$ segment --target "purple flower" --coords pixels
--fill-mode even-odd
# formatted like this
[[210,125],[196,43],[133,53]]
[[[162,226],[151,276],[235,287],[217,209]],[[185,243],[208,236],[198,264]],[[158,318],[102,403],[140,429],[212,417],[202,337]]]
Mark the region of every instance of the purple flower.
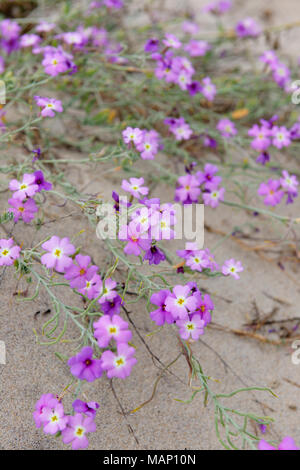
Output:
[[195,35],[197,34],[199,30],[199,26],[195,23],[187,20],[183,22],[181,26],[182,26],[182,30],[186,33],[191,35]]
[[204,328],[205,324],[203,320],[201,318],[199,314],[194,314],[189,318],[179,319],[175,322],[179,328],[179,333],[182,339],[187,340],[190,338],[193,340],[198,340],[200,336],[200,335],[204,334]]
[[36,205],[35,201],[32,199],[28,199],[24,202],[18,199],[12,198],[7,201],[12,207],[13,208],[9,208],[8,211],[13,213],[15,222],[18,222],[19,218],[21,217],[24,222],[27,223],[34,219],[36,211],[37,212],[38,212],[38,208]]
[[[211,189],[209,192],[205,192],[202,194],[203,198],[204,204],[207,205],[211,206],[212,208],[216,208],[219,204],[220,201],[224,201],[225,188],[217,188],[213,186],[215,185],[211,185]],[[209,190],[209,183],[207,186]]]
[[141,129],[137,128],[127,127],[122,133],[123,139],[126,144],[129,144],[133,142],[135,145],[139,144],[142,140],[143,136],[143,132]]
[[101,288],[100,292],[103,291],[102,294],[101,298],[99,299],[99,303],[102,304],[107,301],[111,301],[112,300],[118,295],[116,291],[114,290],[117,285],[116,281],[115,281],[110,278],[106,278],[103,284],[101,281]]
[[192,81],[187,87],[187,89],[189,92],[191,96],[193,96],[201,92],[202,88],[200,82],[196,81]]
[[143,131],[143,135],[141,141],[136,144],[137,150],[142,153],[141,154],[141,158],[145,160],[153,160],[159,149],[159,145],[158,134],[154,131]]
[[97,340],[98,344],[100,348],[106,348],[109,344],[112,338],[118,343],[127,343],[131,340],[132,334],[128,327],[128,323],[123,320],[119,315],[113,315],[112,317],[109,315],[104,315],[97,321],[93,323],[94,331],[94,335]]
[[207,268],[210,266],[210,262],[206,253],[205,250],[198,250],[196,251],[195,251],[186,258],[186,264],[191,270],[195,271],[202,272],[202,270]]
[[64,410],[63,405],[59,402],[56,403],[49,401],[50,407],[44,408],[43,413],[43,423],[44,427],[43,429],[45,433],[53,435],[60,431],[62,431],[67,427],[68,417],[64,415]]
[[71,257],[69,256],[74,254],[76,250],[74,246],[70,242],[68,237],[60,239],[60,238],[56,236],[52,236],[50,239],[42,244],[42,248],[49,252],[42,255],[41,260],[42,264],[46,265],[47,268],[51,268],[63,274],[67,268],[71,266],[73,262]]
[[229,259],[227,260],[226,260],[222,268],[222,272],[225,276],[230,275],[234,277],[236,279],[240,279],[240,277],[238,274],[238,273],[243,271],[244,269],[240,261],[236,261],[233,259]]
[[128,241],[124,249],[124,252],[129,255],[132,254],[136,256],[140,256],[141,250],[148,250],[151,245],[151,240],[145,237],[145,233],[141,233],[138,227],[134,222],[130,222],[128,226],[127,225],[123,225],[120,230],[118,235],[120,240],[124,241]]
[[279,127],[275,125],[272,129],[271,134],[273,138],[272,142],[274,146],[275,146],[279,149],[289,146],[291,144],[290,131],[283,126]]
[[166,33],[164,41],[163,42],[165,45],[166,46],[171,48],[178,49],[182,46],[182,44],[178,38],[175,35]]
[[40,428],[45,421],[46,419],[44,414],[46,410],[54,408],[58,403],[58,401],[54,396],[53,394],[49,393],[47,394],[43,394],[37,402],[35,406],[35,410],[33,413],[33,417],[37,428]]
[[174,319],[178,319],[187,318],[188,311],[193,312],[196,306],[196,301],[194,297],[190,295],[190,289],[188,285],[184,286],[180,285],[176,285],[173,289],[173,293],[168,296],[165,302],[167,312],[168,311],[173,315]]
[[285,170],[284,169],[282,173],[282,177],[280,180],[281,187],[287,192],[294,196],[294,197],[298,195],[298,187],[299,183],[297,177],[294,175],[289,175],[289,173]]
[[41,41],[41,37],[35,34],[25,34],[21,36],[20,41],[20,46],[21,48],[32,47],[37,46]]
[[261,450],[299,450],[299,449],[296,445],[293,438],[286,436],[281,442],[278,446],[278,448],[275,447],[271,445],[267,442],[265,440],[261,439],[258,444],[258,449]]
[[174,318],[172,314],[168,311],[167,312],[165,303],[166,299],[170,294],[170,291],[166,290],[162,290],[158,292],[151,295],[150,302],[153,304],[159,307],[159,308],[155,310],[150,312],[150,317],[158,326],[162,326],[165,323],[170,323],[168,324],[174,323]]
[[140,195],[147,195],[149,191],[148,187],[144,186],[142,186],[144,182],[144,178],[140,177],[142,178],[132,178],[128,181],[124,179],[122,182],[122,189],[127,192],[128,192],[133,196],[139,199]]
[[71,357],[68,361],[68,365],[70,366],[70,373],[81,380],[85,380],[91,382],[101,377],[103,371],[101,365],[101,359],[93,359],[93,349],[87,346],[82,348],[80,352],[75,356]]
[[88,266],[90,264],[91,260],[90,256],[85,256],[78,254],[75,258],[77,265],[74,263],[67,267],[65,273],[64,278],[70,281],[70,287],[74,289],[83,289],[86,285],[86,281],[88,275],[89,280],[95,275],[98,270],[98,266],[94,265]]
[[216,186],[219,185],[222,180],[221,176],[216,176],[216,174],[219,170],[217,166],[209,163],[207,163],[204,167],[204,168],[203,172],[200,171],[196,173],[196,176],[200,185],[204,184],[206,189],[207,184],[212,184]]
[[275,206],[281,202],[281,200],[284,195],[284,193],[281,189],[281,183],[279,180],[275,180],[269,179],[270,180],[266,183],[261,183],[258,190],[258,194],[265,197],[264,200],[264,204],[267,205]]
[[160,262],[164,261],[166,258],[165,254],[158,248],[154,245],[152,245],[145,253],[143,260],[147,260],[149,261],[149,265],[155,264],[156,265],[160,264]]
[[214,305],[209,295],[207,294],[202,295],[201,292],[197,291],[194,295],[194,297],[196,300],[196,305],[195,312],[199,314],[201,318],[204,322],[205,326],[209,323],[211,322],[211,313],[214,309]]
[[211,47],[206,41],[192,40],[184,47],[185,51],[189,53],[191,57],[195,57],[204,56],[211,48]]
[[112,351],[106,351],[102,353],[101,360],[102,369],[107,371],[107,377],[110,378],[116,377],[119,378],[124,379],[130,375],[132,367],[137,363],[137,359],[133,357],[135,350],[133,347],[129,347],[128,344],[121,343],[117,345],[117,352],[116,356]]
[[270,136],[271,136],[271,132],[269,128],[263,125],[264,126],[259,126],[256,124],[248,131],[248,135],[255,138],[251,143],[252,148],[253,148],[258,151],[265,151],[271,145],[271,141]]
[[279,62],[277,63],[272,64],[273,78],[278,85],[282,88],[286,87],[290,79],[291,73],[288,67],[285,66],[285,64]]
[[226,118],[220,120],[217,126],[217,128],[220,132],[223,137],[228,138],[232,137],[237,134],[237,130],[233,122]]
[[87,416],[93,418],[95,417],[98,407],[99,409],[99,404],[96,402],[84,402],[78,399],[72,403],[73,410],[77,413],[83,413]]
[[274,68],[277,66],[278,62],[278,58],[275,52],[276,51],[270,50],[266,51],[265,51],[261,57],[260,55],[260,60],[264,63],[268,65],[272,68]]
[[6,265],[7,266],[12,265],[17,258],[19,258],[21,249],[19,246],[15,245],[14,246],[14,242],[12,238],[8,239],[0,239],[0,266]]
[[232,6],[232,4],[231,0],[221,0],[217,1],[213,1],[209,4],[204,7],[203,10],[204,12],[208,12],[216,15],[220,15],[224,13],[229,10]]
[[194,202],[197,202],[201,192],[200,188],[200,184],[197,178],[193,175],[187,174],[187,175],[179,177],[177,182],[178,186],[175,192],[175,201],[179,201],[185,204],[190,204]]
[[1,42],[1,46],[4,51],[9,54],[15,50],[19,50],[19,36],[21,31],[21,27],[15,22],[8,19],[0,21],[0,34],[2,37]]
[[261,164],[264,165],[268,162],[270,161],[270,154],[268,152],[264,151],[260,153],[256,160],[256,162]]
[[209,101],[213,101],[216,94],[216,86],[212,83],[210,78],[209,77],[205,77],[207,78],[202,79],[201,86],[201,91],[204,97]]
[[46,97],[34,96],[37,106],[41,107],[42,108],[41,115],[43,117],[53,117],[55,116],[55,112],[59,112],[59,113],[63,112],[63,109],[61,101],[59,100],[47,98]]
[[123,302],[121,297],[119,295],[115,295],[113,299],[109,300],[104,301],[106,302],[101,302],[101,308],[105,315],[111,315],[109,316],[118,315],[120,312],[121,306]]
[[186,140],[190,138],[193,133],[193,132],[189,125],[185,122],[184,118],[178,118],[180,119],[172,118],[168,118],[170,119],[165,119],[164,123],[168,125],[169,125],[169,129],[175,136],[177,141]]
[[9,189],[14,192],[12,197],[20,200],[24,200],[25,198],[34,196],[35,193],[38,192],[39,188],[35,181],[35,174],[25,174],[24,173],[22,182],[20,182],[14,179],[10,181],[9,185]]
[[94,274],[92,270],[87,272],[85,276],[85,283],[84,287],[78,289],[78,292],[85,296],[89,299],[93,299],[99,296],[99,295],[101,291],[102,285],[100,276],[98,274]]
[[33,163],[40,158],[41,154],[41,149],[39,148],[32,150],[32,152],[34,155],[33,160],[32,158],[32,163]]
[[149,52],[154,53],[152,52],[157,52],[159,48],[159,40],[156,38],[150,38],[146,43],[144,47],[145,52]]
[[80,413],[76,413],[75,416],[69,416],[68,418],[67,427],[63,430],[62,435],[62,439],[65,444],[72,443],[72,449],[74,450],[83,449],[88,447],[88,440],[85,434],[91,432],[96,432],[96,425],[92,417],[86,417]]
[[43,21],[37,25],[36,30],[38,32],[46,33],[52,31],[56,26],[56,24],[54,23],[50,23]]
[[241,21],[237,24],[235,29],[236,33],[240,38],[249,37],[256,37],[260,34],[261,30],[260,28],[255,21],[251,18],[245,18],[247,19]]
[[42,64],[44,67],[46,75],[47,74],[51,76],[57,76],[58,74],[66,72],[70,68],[65,56],[60,52],[55,53],[47,54],[46,54],[44,60],[43,58]]
[[38,192],[42,191],[43,190],[48,191],[52,189],[52,183],[49,182],[45,180],[44,175],[42,171],[39,170],[34,173],[35,179],[35,184],[37,184],[39,189],[38,188]]

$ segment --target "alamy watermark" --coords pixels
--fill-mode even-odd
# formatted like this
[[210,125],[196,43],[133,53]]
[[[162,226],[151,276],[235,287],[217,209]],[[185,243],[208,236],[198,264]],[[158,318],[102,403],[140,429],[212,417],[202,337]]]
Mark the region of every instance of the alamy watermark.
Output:
[[[122,239],[127,236],[130,237],[130,222],[134,223],[138,230],[140,239],[149,239],[158,240],[167,239],[186,240],[197,244],[198,250],[204,247],[204,204],[195,204],[183,205],[174,203],[170,204],[163,204],[161,207],[156,204],[146,206],[142,205],[133,207],[128,207],[129,203],[126,197],[120,197],[119,208],[118,212],[112,203],[105,203],[98,207],[96,213],[100,220],[97,226],[96,233],[99,239],[117,239],[120,230],[123,226],[122,235]],[[126,233],[126,226],[128,230]]]

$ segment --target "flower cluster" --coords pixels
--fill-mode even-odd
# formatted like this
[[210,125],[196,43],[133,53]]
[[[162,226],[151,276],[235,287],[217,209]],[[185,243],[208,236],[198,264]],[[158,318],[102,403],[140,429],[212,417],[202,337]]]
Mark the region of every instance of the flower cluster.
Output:
[[143,160],[153,160],[158,151],[163,148],[161,143],[159,134],[154,130],[146,131],[148,130],[136,128],[128,127],[122,132],[124,142],[129,146],[135,145],[136,150],[140,152],[140,155]]
[[[164,253],[157,247],[156,242],[162,240],[169,240],[175,238],[175,233],[172,227],[176,222],[175,209],[171,203],[161,204],[159,199],[145,199],[139,200],[141,205],[138,209],[131,213],[129,223],[121,226],[118,236],[119,240],[127,242],[124,248],[124,252],[128,255],[140,256],[144,250],[144,260],[148,260],[150,264],[158,264],[166,259]],[[130,182],[123,180],[122,188],[130,192],[132,196],[139,197],[139,194],[148,194],[148,188],[140,186],[144,182],[143,178],[137,179],[131,177]]]
[[161,43],[162,49],[160,52],[160,41],[156,38],[150,38],[145,45],[145,51],[151,53],[151,57],[156,63],[155,76],[160,80],[164,80],[168,83],[176,83],[183,91],[189,91],[191,96],[200,93],[209,101],[213,101],[216,94],[216,88],[209,77],[205,77],[200,81],[194,80],[195,69],[191,61],[187,57],[175,55],[173,50],[178,50],[182,48],[192,57],[196,57],[205,56],[211,47],[206,41],[202,41],[191,39],[185,46],[175,35],[167,33]]
[[283,170],[281,178],[277,180],[273,179],[269,179],[267,183],[261,183],[258,190],[258,194],[264,197],[264,204],[266,205],[275,206],[279,204],[284,196],[285,194],[287,197],[286,204],[293,203],[295,198],[298,196],[298,189],[299,181],[295,175],[291,175],[285,170]]
[[50,393],[42,395],[35,405],[35,410],[32,414],[37,428],[43,427],[44,434],[57,435],[61,435],[63,442],[67,444],[71,443],[73,450],[83,449],[88,447],[88,440],[86,434],[92,432],[96,432],[96,426],[94,419],[99,404],[95,402],[84,403],[80,400],[75,400],[72,405],[76,415],[66,414],[60,398]]
[[288,67],[284,63],[280,62],[274,50],[268,50],[263,53],[260,59],[268,68],[272,72],[272,76],[275,82],[282,88],[288,92],[290,91],[289,83],[291,77],[291,73]]
[[150,299],[151,303],[159,307],[155,310],[150,312],[150,317],[159,327],[166,323],[170,324],[174,324],[178,327],[181,338],[185,340],[198,340],[200,335],[204,334],[204,329],[207,324],[211,322],[211,314],[214,309],[213,302],[208,294],[202,294],[198,288],[196,283],[191,282],[184,286],[180,285],[174,286],[172,290],[162,290],[153,294]]
[[21,218],[26,223],[28,223],[34,219],[35,215],[38,211],[38,208],[34,199],[33,196],[43,190],[48,191],[52,189],[52,184],[45,180],[43,172],[39,170],[31,174],[24,174],[21,182],[14,179],[10,181],[9,188],[13,193],[13,197],[8,200],[9,205],[11,206],[7,211],[12,213],[16,223]]
[[224,200],[225,189],[219,186],[222,179],[221,177],[216,175],[218,171],[218,167],[212,164],[206,164],[203,171],[198,171],[195,175],[189,174],[179,177],[177,183],[177,188],[175,191],[175,201],[179,201],[183,204],[189,204],[198,202],[200,194],[202,194],[203,201],[205,205],[209,205],[213,208],[217,207],[220,201]]
[[[204,270],[208,270],[211,272],[218,272],[220,268],[216,261],[214,256],[208,248],[204,249],[198,249],[197,243],[191,242],[187,242],[184,250],[177,250],[177,255],[184,259],[184,264],[179,265],[178,272],[184,272],[184,266],[188,267],[190,270],[200,272]],[[222,274],[226,276],[229,275],[233,276],[235,279],[239,279],[238,273],[244,271],[242,265],[240,261],[236,261],[233,259],[227,259],[222,267]]]

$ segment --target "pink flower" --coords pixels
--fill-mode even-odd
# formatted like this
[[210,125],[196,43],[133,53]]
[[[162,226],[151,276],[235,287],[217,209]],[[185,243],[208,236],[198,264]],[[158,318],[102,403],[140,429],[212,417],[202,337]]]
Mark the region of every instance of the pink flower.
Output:
[[19,258],[21,249],[19,246],[15,245],[14,246],[14,242],[12,238],[8,239],[0,239],[0,266],[6,265],[7,266],[12,265],[17,258]]
[[46,75],[47,74],[51,76],[57,76],[58,74],[66,72],[70,67],[67,61],[65,56],[61,52],[57,52],[57,53],[46,54],[44,59],[43,60],[42,64],[44,67]]
[[141,158],[145,160],[153,160],[158,151],[159,147],[159,143],[157,135],[158,134],[154,131],[143,131],[143,135],[141,140],[136,146],[138,151],[141,152]]
[[176,36],[172,34],[166,34],[164,39],[163,42],[166,45],[164,46],[170,47],[175,49],[179,49],[182,45],[182,44]]
[[211,47],[206,41],[192,40],[184,47],[184,50],[188,52],[192,58],[193,57],[203,56],[205,55],[207,51],[211,49]]
[[63,431],[66,427],[68,421],[68,417],[64,413],[64,409],[62,404],[58,402],[54,404],[50,402],[50,407],[46,407],[43,411],[43,417],[44,433],[54,435],[59,431]]
[[99,299],[99,303],[101,304],[108,301],[111,301],[118,295],[116,291],[114,290],[117,285],[116,281],[112,280],[111,278],[107,278],[103,282],[103,284],[101,280],[101,285],[100,294],[103,289],[103,292],[101,298]]
[[275,180],[269,179],[270,180],[266,183],[261,183],[258,190],[258,194],[261,196],[265,196],[264,200],[264,204],[267,205],[275,206],[280,203],[284,195],[284,193],[281,189],[281,183],[279,180]]
[[68,416],[67,427],[63,430],[62,435],[62,439],[65,444],[72,443],[72,450],[84,449],[88,447],[88,440],[86,436],[87,433],[96,431],[96,425],[94,421],[93,417],[85,417],[84,414],[77,413],[73,416]]
[[191,270],[200,272],[204,269],[209,267],[210,266],[210,262],[206,253],[204,250],[198,250],[194,252],[189,256],[188,256],[186,261],[186,265],[190,267]]
[[55,398],[53,394],[49,393],[47,394],[43,394],[37,402],[35,406],[35,410],[33,413],[33,417],[37,428],[40,428],[43,423],[46,421],[45,412],[46,411],[53,408],[58,404],[58,400]]
[[20,41],[20,45],[22,48],[31,47],[37,46],[41,41],[41,37],[35,34],[25,34],[21,36]]
[[201,91],[205,98],[209,101],[213,101],[216,94],[216,86],[212,83],[210,78],[209,77],[205,77],[207,78],[202,79],[201,86]]
[[42,248],[49,252],[41,256],[41,260],[42,264],[46,265],[47,268],[51,268],[61,273],[65,273],[66,269],[71,266],[73,262],[71,257],[69,256],[74,254],[76,250],[74,246],[70,242],[68,237],[60,239],[60,238],[56,236],[52,236],[50,240],[47,241],[42,244]]
[[200,171],[196,173],[196,176],[198,180],[200,185],[205,184],[205,189],[207,189],[207,185],[210,184],[214,184],[212,185],[218,186],[222,180],[221,176],[216,176],[216,174],[219,170],[217,166],[209,163],[205,165],[204,170],[203,172]]
[[200,186],[198,179],[193,175],[189,174],[184,176],[179,177],[177,183],[179,186],[175,191],[175,201],[179,201],[185,204],[190,204],[193,202],[197,202],[199,197],[201,193]]
[[101,359],[102,368],[107,371],[107,377],[110,378],[116,377],[124,379],[130,375],[132,367],[138,362],[133,356],[135,352],[135,348],[131,347],[124,343],[117,344],[117,352],[116,356],[112,351],[106,351],[102,354]]
[[138,227],[134,222],[130,222],[128,226],[124,224],[118,235],[120,240],[124,241],[128,241],[128,242],[124,249],[124,252],[129,255],[132,254],[136,256],[140,256],[141,250],[148,250],[151,245],[151,240],[147,238],[148,235],[140,231]]
[[291,144],[290,131],[283,126],[279,127],[278,126],[274,126],[271,131],[271,135],[273,136],[272,144],[275,146],[279,149],[289,146]]
[[97,340],[98,344],[100,348],[104,348],[108,346],[111,340],[114,339],[117,343],[128,343],[132,337],[132,333],[128,328],[128,323],[123,320],[120,316],[116,315],[111,316],[109,315],[105,315],[93,324],[94,330],[94,335]]
[[86,346],[75,356],[71,357],[68,361],[68,365],[70,366],[70,373],[81,380],[85,380],[91,382],[101,377],[103,371],[101,365],[101,359],[93,359],[93,348]]
[[34,219],[36,211],[37,212],[38,212],[38,208],[34,200],[33,199],[29,199],[24,202],[20,200],[15,198],[12,198],[7,201],[13,207],[8,209],[8,211],[13,213],[14,217],[14,221],[17,222],[19,219],[21,217],[25,223],[29,223],[30,221]]
[[248,135],[255,138],[251,143],[252,148],[253,148],[258,151],[264,151],[270,146],[271,142],[270,135],[271,137],[271,132],[269,128],[263,125],[259,127],[256,123],[248,132]]
[[34,96],[37,106],[43,108],[41,112],[41,116],[44,117],[53,117],[55,116],[55,112],[59,112],[59,113],[63,112],[63,109],[62,104],[60,100],[53,99],[44,97]]
[[228,138],[229,138],[237,134],[237,130],[233,122],[228,119],[225,118],[220,120],[217,126],[217,128],[220,132],[223,137]]
[[174,119],[176,118],[165,119],[165,124],[169,125],[169,129],[175,136],[177,141],[186,140],[190,138],[193,133],[193,132],[189,125],[185,122],[184,118]]
[[48,23],[44,21],[41,22],[41,23],[37,25],[36,30],[38,32],[49,32],[53,30],[56,26],[56,24],[52,23]]
[[158,326],[162,326],[165,322],[170,324],[174,322],[174,319],[172,314],[166,310],[166,306],[165,304],[166,298],[170,295],[170,291],[166,290],[162,290],[158,292],[151,295],[150,302],[153,304],[159,307],[159,308],[155,310],[150,312],[150,317]]
[[125,178],[122,182],[122,189],[127,192],[128,192],[133,196],[137,198],[138,198],[142,195],[147,195],[149,191],[148,187],[142,185],[144,182],[144,178],[140,177],[142,178],[130,178],[129,183]]
[[25,174],[24,173],[22,182],[20,182],[14,179],[10,181],[9,186],[9,190],[14,191],[13,196],[13,198],[16,198],[22,201],[28,197],[32,197],[39,189],[38,185],[36,183],[34,174]]
[[90,299],[93,299],[99,296],[100,292],[101,292],[102,284],[100,276],[98,274],[94,274],[92,270],[87,272],[85,276],[85,283],[83,287],[78,289],[78,292],[82,294]]
[[289,173],[285,170],[284,169],[282,173],[282,177],[280,180],[281,187],[290,194],[294,197],[298,195],[298,187],[299,183],[297,177],[294,175],[289,175]]
[[130,144],[132,142],[136,145],[140,143],[143,137],[143,132],[141,129],[137,128],[127,127],[122,133],[123,139],[126,144]]
[[244,20],[240,21],[237,25],[235,29],[236,30],[236,34],[241,38],[248,37],[256,37],[260,34],[261,30],[261,29],[257,24],[252,18],[247,18]]
[[184,286],[180,285],[176,285],[173,289],[173,293],[168,296],[165,302],[167,312],[168,311],[173,315],[174,319],[178,319],[187,318],[188,310],[191,312],[195,310],[196,304],[195,298],[192,296],[190,296],[190,288],[188,285]]
[[222,268],[222,272],[225,276],[230,275],[234,277],[236,279],[240,279],[240,277],[238,274],[238,273],[243,271],[244,269],[240,261],[236,261],[233,259],[228,259],[230,260],[226,260]]
[[85,256],[78,254],[75,258],[77,264],[72,264],[66,269],[65,274],[65,279],[69,280],[71,288],[81,289],[85,287],[86,283],[87,275],[91,279],[95,275],[98,270],[98,266],[93,265],[89,267],[91,260],[90,256]]
[[215,188],[213,186],[210,192],[205,192],[202,194],[204,202],[205,205],[209,205],[213,208],[216,208],[219,204],[220,201],[224,201],[225,188]]
[[275,447],[271,445],[267,442],[265,440],[261,439],[258,444],[258,449],[261,450],[299,450],[299,449],[296,445],[293,438],[286,436],[281,442],[278,446],[278,448]]
[[260,58],[261,61],[270,66],[275,68],[276,67],[278,63],[278,59],[276,54],[275,51],[271,50],[267,51],[266,50]]
[[180,319],[176,321],[176,323],[179,328],[179,333],[182,339],[186,340],[190,338],[194,340],[198,340],[200,336],[200,335],[204,334],[204,330],[205,324],[203,320],[201,318],[199,314],[195,314],[188,318]]

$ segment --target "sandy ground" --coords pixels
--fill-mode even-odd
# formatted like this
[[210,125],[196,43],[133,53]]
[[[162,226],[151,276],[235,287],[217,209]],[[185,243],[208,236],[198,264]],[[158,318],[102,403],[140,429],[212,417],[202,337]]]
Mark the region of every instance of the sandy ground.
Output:
[[[133,341],[136,346],[138,363],[127,381],[114,380],[114,395],[109,381],[104,378],[91,385],[83,385],[86,398],[100,402],[100,409],[96,418],[98,432],[90,436],[90,449],[217,449],[221,447],[215,435],[211,402],[205,409],[200,395],[190,404],[182,404],[173,399],[187,400],[192,395],[188,385],[188,366],[182,356],[171,369],[174,375],[165,373],[160,381],[154,399],[138,412],[124,418],[119,405],[126,411],[133,409],[150,397],[154,383],[162,371],[152,363],[151,355],[135,331]],[[32,412],[36,401],[43,392],[60,393],[70,380],[68,368],[54,355],[54,351],[72,355],[72,344],[49,347],[37,345],[32,329],[40,332],[46,317],[41,314],[35,316],[36,311],[45,311],[51,306],[44,291],[34,303],[19,302],[14,293],[25,287],[12,275],[10,270],[5,270],[0,293],[0,340],[5,340],[7,351],[7,365],[0,365],[0,449],[65,449],[60,439],[50,438],[34,428]],[[279,398],[270,397],[266,392],[240,395],[230,402],[235,408],[273,416],[275,421],[266,434],[267,438],[279,439],[288,434],[300,444],[299,411],[300,366],[291,364],[291,346],[275,346],[208,328],[203,340],[193,346],[194,354],[200,359],[206,373],[220,382],[210,385],[217,390],[231,391],[239,387],[257,385],[271,387]],[[292,265],[283,270],[276,264],[262,259],[256,252],[244,250],[235,240],[227,239],[216,252],[221,263],[225,258],[233,257],[242,261],[245,270],[239,282],[229,279],[201,280],[200,285],[212,294],[215,305],[214,322],[233,328],[241,329],[246,321],[254,317],[254,301],[262,316],[278,308],[275,318],[282,319],[298,316],[300,299],[299,271]],[[79,213],[69,223],[68,219],[44,225],[32,241],[32,231],[27,228],[16,233],[25,246],[32,245],[54,232],[60,236],[72,236],[81,229],[87,229],[76,240],[99,266],[104,266],[107,260],[103,245],[96,237],[94,232]],[[156,328],[148,317],[145,306],[142,302],[137,305],[130,305],[130,312],[139,333],[153,353],[165,364],[171,362],[180,351],[175,332],[171,327],[151,336],[145,336]],[[89,193],[100,191],[109,199],[112,186],[120,187],[121,175],[103,177],[102,169],[91,167],[85,173],[77,171],[79,167],[68,167],[68,177],[79,189],[89,184]],[[218,211],[206,209],[205,218],[207,225],[226,232],[248,220],[245,214],[225,207]],[[284,3],[278,0],[272,2],[273,16],[268,24],[280,24],[300,20],[300,5],[298,0],[288,0]],[[262,20],[265,1],[237,1],[234,13],[228,17],[228,27],[247,14]],[[71,204],[58,209],[56,198],[48,197],[49,220],[75,211]],[[299,52],[295,44],[300,35],[292,31],[282,36],[286,51],[294,57]],[[261,228],[261,234],[269,233],[271,237],[278,234],[278,227],[266,222],[260,217],[253,222]],[[154,196],[161,196],[164,201],[172,201],[173,195],[170,188],[160,187]],[[206,231],[205,246],[211,249],[221,237]],[[71,305],[75,297],[62,289],[59,293]],[[77,330],[70,323],[66,338],[76,338]],[[287,212],[291,215],[299,214],[299,202]],[[190,2],[199,12],[204,2],[195,0]],[[6,205],[7,193],[1,193],[2,207]],[[67,394],[64,402],[67,408],[71,403],[71,397]],[[183,246],[179,241],[173,243],[172,250]],[[177,7],[189,2],[176,1]],[[200,24],[204,23],[203,16],[199,13]],[[166,160],[166,166],[173,164]]]

